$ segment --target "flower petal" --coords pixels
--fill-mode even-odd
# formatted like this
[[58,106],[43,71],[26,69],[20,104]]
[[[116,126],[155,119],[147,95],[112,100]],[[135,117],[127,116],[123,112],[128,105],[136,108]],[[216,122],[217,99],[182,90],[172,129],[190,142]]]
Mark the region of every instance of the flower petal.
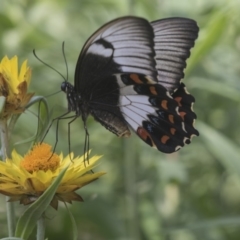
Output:
[[[12,153],[12,159],[8,159],[4,162],[0,161],[0,193],[13,197],[11,199],[16,199],[20,200],[20,203],[27,204],[34,202],[36,199],[44,193],[59,175],[64,166],[66,171],[57,188],[56,195],[50,204],[57,209],[57,201],[59,200],[71,203],[73,201],[83,201],[81,197],[74,192],[80,188],[99,178],[101,176],[105,174],[105,172],[101,172],[91,173],[90,170],[94,167],[96,162],[101,156],[95,156],[90,158],[88,162],[84,162],[82,157],[71,158],[69,154],[65,159],[62,154],[58,155],[54,152],[54,160],[59,160],[55,168],[51,168],[50,156],[53,156],[51,151],[51,146],[44,143],[43,144],[39,144],[33,147],[31,151],[23,157],[14,150]],[[44,168],[35,167],[36,170],[28,170],[22,163],[27,160],[32,161],[41,165],[44,165]],[[45,168],[47,162],[50,167]]]

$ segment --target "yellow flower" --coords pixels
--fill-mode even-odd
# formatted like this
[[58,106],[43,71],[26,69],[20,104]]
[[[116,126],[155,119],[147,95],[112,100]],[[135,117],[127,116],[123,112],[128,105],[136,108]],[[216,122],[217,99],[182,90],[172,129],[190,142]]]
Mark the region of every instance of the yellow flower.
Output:
[[11,114],[18,114],[22,113],[25,109],[25,107],[35,93],[26,93],[30,83],[31,73],[31,69],[27,65],[27,60],[23,62],[22,67],[21,65],[20,73],[18,73],[18,59],[16,55],[10,60],[6,55],[0,63],[0,96],[4,96],[6,99],[5,107],[3,113],[2,118],[7,118],[11,116]]
[[6,159],[6,162],[0,161],[0,193],[1,193],[10,197],[10,201],[18,201],[25,205],[33,202],[46,190],[61,171],[63,169],[68,166],[68,168],[56,192],[51,204],[56,210],[58,206],[58,201],[72,203],[72,201],[83,201],[82,197],[75,192],[75,191],[102,176],[105,172],[98,172],[94,173],[90,172],[93,167],[100,156],[91,157],[88,162],[83,162],[83,156],[81,157],[72,158],[68,154],[64,159],[62,154],[58,155],[52,152],[50,145],[43,143],[35,145],[31,151],[23,157],[14,150],[12,153],[12,159]]

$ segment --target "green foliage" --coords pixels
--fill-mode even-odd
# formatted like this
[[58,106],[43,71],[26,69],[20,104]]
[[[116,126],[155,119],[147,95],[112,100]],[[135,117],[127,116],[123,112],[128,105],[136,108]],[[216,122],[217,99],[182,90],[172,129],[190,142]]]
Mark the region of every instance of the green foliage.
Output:
[[[103,154],[104,156],[98,168],[108,172],[103,178],[80,190],[85,202],[73,204],[69,209],[75,217],[80,239],[135,240],[143,239],[152,240],[166,239],[171,240],[238,240],[240,235],[240,154],[239,150],[240,142],[240,93],[240,26],[239,17],[240,1],[236,0],[206,0],[198,1],[184,0],[180,1],[142,0],[121,1],[107,0],[92,1],[86,0],[54,0],[50,1],[24,0],[2,0],[0,10],[0,53],[1,59],[5,54],[11,57],[17,54],[21,61],[27,58],[33,72],[31,90],[46,97],[52,113],[51,119],[65,113],[67,106],[66,96],[62,93],[57,93],[63,80],[59,74],[39,62],[31,53],[34,48],[39,57],[66,76],[66,70],[60,46],[64,40],[69,73],[69,81],[73,82],[75,65],[80,51],[87,38],[104,23],[114,18],[125,15],[136,15],[152,20],[165,17],[180,16],[196,19],[200,28],[200,32],[186,69],[184,81],[188,89],[196,98],[195,111],[198,116],[196,126],[201,136],[193,139],[192,143],[175,154],[165,155],[147,146],[132,134],[132,138],[122,140],[117,138],[90,118],[87,123],[90,134],[90,146],[94,154]],[[47,233],[48,239],[68,239],[72,235],[68,213],[62,206],[57,213],[48,212]],[[13,144],[34,135],[38,126],[38,106],[34,105],[20,117],[13,135]],[[58,137],[57,152],[68,153],[68,120],[61,120],[58,129],[54,123],[45,140],[53,145]],[[71,151],[78,155],[83,154],[84,132],[82,121],[78,119],[71,126]],[[29,147],[28,143],[15,146],[24,154]],[[1,226],[6,222],[2,213],[0,219]],[[0,230],[0,238],[7,235]],[[41,127],[45,128],[44,122]],[[3,197],[0,201],[5,202]]]

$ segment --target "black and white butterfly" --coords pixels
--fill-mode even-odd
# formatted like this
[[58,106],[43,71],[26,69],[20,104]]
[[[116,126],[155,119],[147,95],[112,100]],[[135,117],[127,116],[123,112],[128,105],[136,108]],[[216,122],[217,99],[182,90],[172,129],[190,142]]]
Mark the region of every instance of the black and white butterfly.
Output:
[[194,97],[187,92],[184,84],[179,81],[184,77],[183,70],[186,66],[186,60],[190,55],[190,51],[198,35],[198,26],[194,20],[183,18],[170,18],[149,22],[142,18],[129,16],[116,19],[104,25],[87,40],[81,52],[76,66],[74,86],[66,81],[62,83],[61,88],[67,95],[69,112],[74,111],[77,117],[82,117],[87,135],[86,120],[90,114],[108,130],[120,137],[129,137],[131,129],[146,143],[165,153],[170,153],[178,150],[186,144],[190,143],[192,136],[200,134],[193,126],[196,116],[192,109]]

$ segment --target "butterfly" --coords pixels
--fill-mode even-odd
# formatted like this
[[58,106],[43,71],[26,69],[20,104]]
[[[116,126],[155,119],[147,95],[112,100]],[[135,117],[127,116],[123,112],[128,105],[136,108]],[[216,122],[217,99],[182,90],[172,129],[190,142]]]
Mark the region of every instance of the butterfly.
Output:
[[183,70],[186,66],[186,60],[190,55],[190,50],[198,36],[198,26],[194,20],[179,17],[162,19],[151,22],[139,17],[128,16],[115,19],[107,23],[90,36],[83,47],[79,56],[76,67],[74,86],[65,80],[61,86],[61,90],[66,93],[68,104],[68,112],[75,111],[75,118],[82,117],[86,133],[85,144],[89,144],[87,139],[89,135],[86,126],[87,117],[91,115],[108,130],[120,137],[127,137],[131,135],[130,129],[136,133],[144,142],[164,153],[171,153],[177,151],[186,144],[189,144],[193,136],[200,135],[193,125],[197,115],[193,111],[194,97],[188,93],[185,86],[181,81],[184,76]]

